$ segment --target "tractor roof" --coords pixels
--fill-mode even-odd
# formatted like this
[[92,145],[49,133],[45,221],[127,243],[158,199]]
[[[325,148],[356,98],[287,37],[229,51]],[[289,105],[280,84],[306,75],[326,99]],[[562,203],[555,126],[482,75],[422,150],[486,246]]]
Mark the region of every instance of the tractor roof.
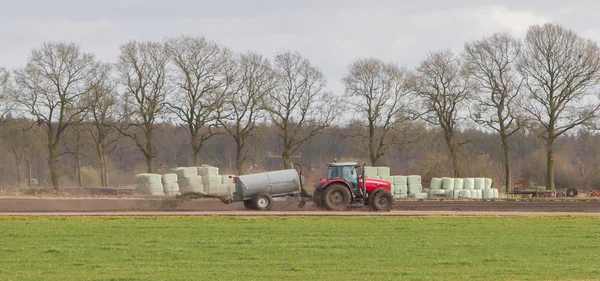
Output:
[[328,166],[355,166],[358,164],[355,162],[342,162],[338,163],[337,162],[333,163],[329,163]]

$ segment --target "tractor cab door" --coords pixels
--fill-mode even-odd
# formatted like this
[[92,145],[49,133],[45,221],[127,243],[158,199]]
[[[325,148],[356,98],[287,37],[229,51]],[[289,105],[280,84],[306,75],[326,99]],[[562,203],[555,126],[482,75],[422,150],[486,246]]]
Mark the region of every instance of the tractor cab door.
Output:
[[358,179],[358,175],[356,170],[354,166],[344,166],[343,169],[343,179],[347,181],[350,185],[352,189],[354,194],[360,194]]

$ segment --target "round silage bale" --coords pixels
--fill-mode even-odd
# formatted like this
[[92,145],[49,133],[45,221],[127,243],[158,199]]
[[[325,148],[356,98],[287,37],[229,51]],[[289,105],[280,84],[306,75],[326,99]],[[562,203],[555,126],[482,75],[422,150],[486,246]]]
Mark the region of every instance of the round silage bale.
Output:
[[459,191],[459,198],[471,198],[471,190],[464,189]]
[[455,178],[454,181],[454,190],[460,190],[464,189],[464,179],[459,178]]
[[430,189],[442,189],[443,180],[440,178],[432,178],[431,181],[430,185]]
[[485,182],[484,178],[475,178],[474,181],[474,189],[479,190],[480,190],[484,189],[485,183]]
[[409,186],[412,185],[421,185],[421,176],[419,175],[411,175],[407,176],[407,181]]
[[389,177],[390,175],[390,168],[388,167],[377,167],[377,175],[381,178],[385,177]]
[[493,199],[494,197],[494,191],[491,189],[483,189],[482,192],[482,197],[485,199]]
[[492,179],[486,178],[484,180],[484,189],[491,189],[492,187]]
[[422,187],[419,183],[419,185],[411,185],[413,186],[409,185],[408,188],[408,193],[410,194],[421,193],[422,191]]
[[143,173],[141,174],[137,174],[135,177],[136,184],[137,183],[149,183],[147,184],[154,183],[161,183],[162,179],[162,176],[158,174],[147,173]]
[[463,189],[472,190],[474,189],[474,178],[467,178],[463,179]]
[[442,188],[445,190],[454,190],[454,180],[453,178],[449,178],[446,177],[442,178]]
[[492,188],[492,189],[494,193],[494,197],[492,198],[499,198],[499,190],[496,188]]

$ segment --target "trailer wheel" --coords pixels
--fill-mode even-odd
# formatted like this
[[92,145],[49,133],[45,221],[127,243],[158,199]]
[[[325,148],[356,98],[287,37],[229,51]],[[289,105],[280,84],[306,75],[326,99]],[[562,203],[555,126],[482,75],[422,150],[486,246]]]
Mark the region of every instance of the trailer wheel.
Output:
[[393,205],[393,196],[389,193],[386,191],[380,191],[375,194],[375,195],[372,202],[373,203],[372,207],[376,210],[389,211],[392,209]]
[[252,203],[252,200],[244,200],[243,203],[244,203],[244,207],[249,210],[254,209],[254,207]]
[[347,187],[340,184],[333,184],[326,188],[325,194],[324,203],[327,209],[332,210],[345,210],[349,205],[351,200],[351,196],[350,192]]
[[255,210],[259,210],[263,211],[266,210],[270,210],[272,207],[272,198],[269,194],[264,192],[260,192],[260,193],[255,194],[252,199],[252,205]]
[[569,188],[568,190],[567,188],[566,195],[568,197],[576,197],[578,194],[578,190],[574,188]]

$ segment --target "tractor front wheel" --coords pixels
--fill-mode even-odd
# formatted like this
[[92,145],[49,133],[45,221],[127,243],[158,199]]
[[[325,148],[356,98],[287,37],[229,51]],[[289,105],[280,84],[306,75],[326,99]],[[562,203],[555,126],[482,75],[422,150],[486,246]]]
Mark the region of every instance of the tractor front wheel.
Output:
[[324,203],[327,209],[332,210],[338,210],[336,211],[345,210],[350,205],[351,199],[351,194],[347,187],[340,184],[333,184],[326,188],[325,194]]
[[385,211],[391,211],[391,210],[393,206],[393,197],[389,192],[385,191],[380,191],[375,194],[375,195],[372,202],[372,206],[375,210],[380,211],[380,210]]

